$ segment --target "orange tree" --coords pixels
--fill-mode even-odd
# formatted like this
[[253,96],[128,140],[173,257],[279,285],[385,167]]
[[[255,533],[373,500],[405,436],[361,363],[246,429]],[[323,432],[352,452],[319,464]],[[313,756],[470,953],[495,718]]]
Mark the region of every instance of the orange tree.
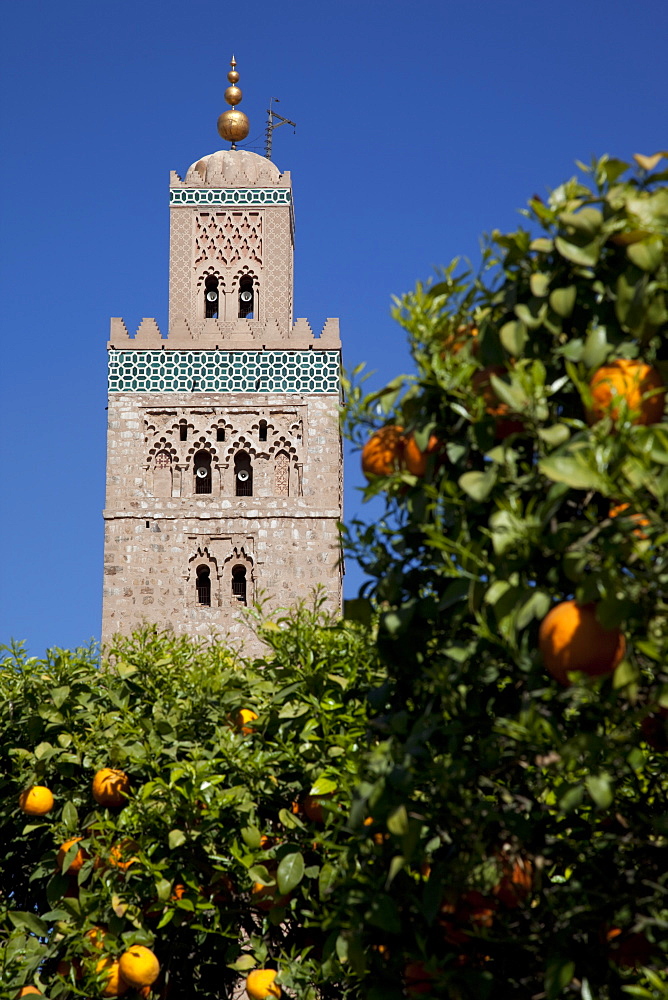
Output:
[[[350,825],[357,828],[371,815],[388,838],[367,848],[361,871],[344,873],[340,904],[348,915],[349,958],[373,997],[519,998],[668,996],[667,740],[668,688],[668,427],[663,416],[668,367],[668,174],[656,170],[663,156],[636,157],[636,173],[619,160],[604,157],[549,195],[529,202],[529,227],[488,239],[480,274],[462,273],[457,261],[435,281],[396,302],[396,317],[409,334],[417,372],[366,396],[360,380],[349,387],[349,433],[362,449],[383,425],[402,429],[403,438],[379,476],[370,469],[367,496],[387,505],[384,516],[350,527],[348,544],[372,579],[366,590],[379,614],[378,647],[389,674],[385,690],[375,693],[381,742],[368,759],[365,780],[357,789]],[[409,441],[426,459],[411,470],[404,453]]]
[[[160,998],[231,997],[250,969],[276,969],[283,989],[303,997],[319,995],[340,997],[350,993],[336,950],[338,930],[323,908],[349,834],[336,833],[350,802],[362,746],[369,745],[366,692],[379,683],[375,652],[364,631],[354,623],[329,620],[316,606],[258,625],[268,644],[265,658],[251,662],[237,657],[224,645],[195,643],[150,628],[113,646],[104,670],[92,651],[51,651],[43,661],[13,651],[0,669],[0,786],[0,997],[15,997],[27,985],[55,1000],[121,995]],[[138,993],[121,976],[139,968]]]

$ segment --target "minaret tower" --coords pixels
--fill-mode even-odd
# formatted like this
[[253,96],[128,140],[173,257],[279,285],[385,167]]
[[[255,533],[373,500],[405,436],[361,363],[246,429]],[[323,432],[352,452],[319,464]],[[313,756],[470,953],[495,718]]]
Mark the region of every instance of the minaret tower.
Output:
[[317,338],[304,318],[293,321],[293,262],[294,218],[290,175],[262,156],[236,147],[249,133],[248,117],[236,107],[243,98],[233,57],[225,97],[230,107],[218,120],[219,133],[232,147],[197,159],[182,179],[172,171],[170,182],[169,330],[164,338],[154,319],[144,319],[132,337],[121,319],[112,319],[109,347],[109,409],[105,525],[103,641],[147,623],[173,627],[176,632],[196,636],[229,635],[251,653],[257,648],[241,610],[263,597],[269,608],[289,607],[323,586],[330,611],[341,605],[341,570],[338,525],[342,511],[342,457],[338,418],[340,390],[340,344],[337,320],[329,319]]

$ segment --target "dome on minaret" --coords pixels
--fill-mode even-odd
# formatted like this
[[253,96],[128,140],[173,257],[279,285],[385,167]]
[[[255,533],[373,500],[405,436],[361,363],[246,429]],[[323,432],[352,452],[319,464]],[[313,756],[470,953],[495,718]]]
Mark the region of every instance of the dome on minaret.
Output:
[[245,150],[221,150],[204,156],[189,167],[185,179],[186,183],[217,187],[272,186],[278,184],[281,174],[277,166],[264,156]]

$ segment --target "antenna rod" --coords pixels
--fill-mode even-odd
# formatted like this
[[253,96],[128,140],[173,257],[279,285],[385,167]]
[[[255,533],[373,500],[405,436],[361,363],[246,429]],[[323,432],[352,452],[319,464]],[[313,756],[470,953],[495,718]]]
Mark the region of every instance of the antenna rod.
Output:
[[[288,119],[281,116],[272,110],[272,105],[274,101],[278,102],[280,100],[272,97],[270,100],[270,107],[268,110],[268,117],[266,129],[265,157],[270,160],[272,156],[272,148],[273,130],[279,127],[283,124],[291,124],[296,130],[296,123]],[[278,125],[274,123],[274,119],[279,119]]]

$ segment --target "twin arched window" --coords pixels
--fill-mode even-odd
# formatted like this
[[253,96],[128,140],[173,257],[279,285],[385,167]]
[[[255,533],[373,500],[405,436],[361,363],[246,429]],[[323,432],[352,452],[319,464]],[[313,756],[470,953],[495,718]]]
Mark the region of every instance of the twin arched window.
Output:
[[[210,274],[205,278],[203,291],[204,299],[204,318],[224,318],[221,300],[221,290],[218,277]],[[245,275],[239,280],[237,314],[239,318],[253,319],[256,315],[256,291],[254,287],[254,281],[252,275]]]

